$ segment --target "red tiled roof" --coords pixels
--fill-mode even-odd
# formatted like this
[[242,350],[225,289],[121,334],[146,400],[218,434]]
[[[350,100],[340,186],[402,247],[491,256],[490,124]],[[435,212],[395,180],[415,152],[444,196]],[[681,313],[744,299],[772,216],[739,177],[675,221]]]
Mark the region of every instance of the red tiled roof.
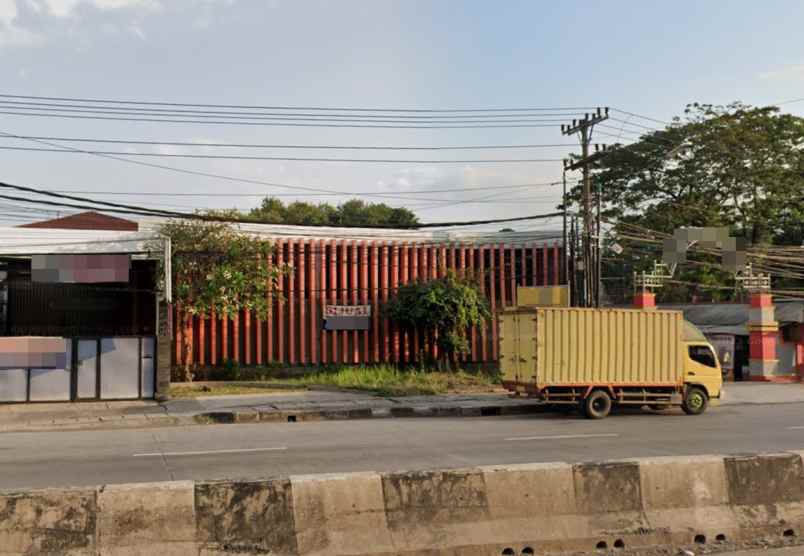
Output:
[[137,222],[132,221],[91,211],[88,211],[59,218],[26,224],[19,226],[29,228],[71,229],[92,230],[133,231],[138,231],[139,226]]

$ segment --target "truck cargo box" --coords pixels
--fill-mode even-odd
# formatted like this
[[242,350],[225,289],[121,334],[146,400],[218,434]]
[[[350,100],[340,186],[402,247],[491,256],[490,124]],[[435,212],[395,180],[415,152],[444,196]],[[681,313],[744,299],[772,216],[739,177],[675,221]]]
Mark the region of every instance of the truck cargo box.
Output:
[[503,380],[507,387],[525,385],[531,392],[554,386],[580,386],[593,385],[654,387],[679,386],[684,383],[684,366],[685,348],[682,342],[685,326],[681,311],[655,310],[560,308],[515,308],[505,310],[500,317],[500,364]]

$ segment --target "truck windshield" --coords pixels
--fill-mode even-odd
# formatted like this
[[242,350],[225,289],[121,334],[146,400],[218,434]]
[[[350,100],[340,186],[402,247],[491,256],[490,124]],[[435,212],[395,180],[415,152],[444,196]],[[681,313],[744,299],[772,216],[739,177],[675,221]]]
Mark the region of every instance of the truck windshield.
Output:
[[712,368],[716,368],[717,366],[715,357],[711,349],[707,346],[689,346],[689,357],[694,361]]

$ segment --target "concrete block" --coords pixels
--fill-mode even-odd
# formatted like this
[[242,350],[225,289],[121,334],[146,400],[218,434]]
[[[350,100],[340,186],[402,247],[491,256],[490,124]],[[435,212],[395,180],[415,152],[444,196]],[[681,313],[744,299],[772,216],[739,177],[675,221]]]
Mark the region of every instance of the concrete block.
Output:
[[642,507],[640,473],[638,462],[614,462],[612,463],[586,464],[578,464],[573,466],[574,488],[579,511],[585,514],[601,514],[619,512],[640,512]]
[[96,555],[95,546],[97,504],[95,489],[49,489],[19,493],[0,493],[0,554],[23,554],[27,555],[54,554],[70,556]]
[[291,476],[293,508],[298,550],[300,554],[321,556],[335,554],[341,555],[390,552],[394,551],[386,520],[381,477],[375,473],[353,473],[338,475]]
[[579,464],[573,466],[574,489],[577,511],[586,517],[586,525],[576,533],[576,542],[588,542],[587,549],[593,548],[598,541],[604,541],[611,545],[618,539],[623,540],[628,547],[650,545],[655,539],[655,531],[642,512],[642,497],[639,465],[635,462],[611,462],[613,463]]
[[194,504],[194,484],[190,481],[150,483],[106,486],[98,491],[97,545],[104,556],[147,556],[158,552],[162,556],[179,556],[198,553],[195,547],[196,527]]
[[692,457],[670,457],[639,460],[642,498],[645,514],[651,525],[666,532],[665,543],[691,544],[697,535],[703,534],[707,539],[715,539],[719,535],[725,535],[728,540],[739,536],[736,517],[729,504],[728,482],[723,458],[718,456],[696,456]]
[[788,502],[802,502],[804,493],[804,467],[800,454],[771,454],[741,457],[727,457],[724,461],[728,483],[730,503],[734,505],[767,505]]
[[572,465],[563,463],[541,463],[531,464],[481,467],[485,480],[491,527],[493,534],[489,541],[518,546],[538,546],[544,551],[561,550],[582,531],[586,524],[585,518],[577,515]]
[[483,474],[477,471],[433,471],[435,472],[391,473],[382,475],[382,485],[385,504],[386,517],[393,544],[398,552],[422,550],[438,551],[463,546],[485,546],[492,534],[489,521],[490,516]]
[[269,553],[273,556],[296,555],[297,549],[291,484],[289,479],[275,479],[271,480],[232,482],[228,481],[195,483],[195,506],[197,529],[197,539],[201,543],[200,548],[210,551],[229,551],[233,553]]
[[741,537],[748,538],[759,536],[782,535],[784,531],[791,530],[800,536],[804,529],[804,468],[801,455],[787,453],[741,457],[729,457],[725,459],[729,488],[729,498],[736,515]]

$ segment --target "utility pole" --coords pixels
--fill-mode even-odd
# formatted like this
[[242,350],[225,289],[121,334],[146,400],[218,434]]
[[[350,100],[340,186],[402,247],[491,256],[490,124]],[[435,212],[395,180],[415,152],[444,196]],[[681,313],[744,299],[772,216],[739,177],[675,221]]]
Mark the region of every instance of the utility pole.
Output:
[[[565,161],[565,171],[581,169],[583,173],[582,190],[582,204],[583,230],[581,235],[582,243],[582,258],[583,286],[581,294],[581,306],[600,306],[600,281],[598,261],[600,254],[600,242],[599,233],[595,232],[595,228],[592,206],[592,197],[591,176],[589,170],[589,165],[596,160],[605,152],[605,148],[601,151],[598,145],[594,154],[590,154],[590,148],[594,126],[608,119],[609,115],[609,107],[604,109],[598,108],[593,114],[586,113],[582,120],[573,120],[571,124],[561,124],[562,134],[567,136],[578,134],[582,152],[580,157],[574,162]],[[593,237],[596,241],[593,248]],[[599,217],[597,226],[599,230]]]
[[562,232],[563,250],[563,262],[565,281],[570,285],[569,262],[569,255],[567,231],[567,193],[566,170],[562,172],[563,192],[562,202],[563,210],[563,228]]

